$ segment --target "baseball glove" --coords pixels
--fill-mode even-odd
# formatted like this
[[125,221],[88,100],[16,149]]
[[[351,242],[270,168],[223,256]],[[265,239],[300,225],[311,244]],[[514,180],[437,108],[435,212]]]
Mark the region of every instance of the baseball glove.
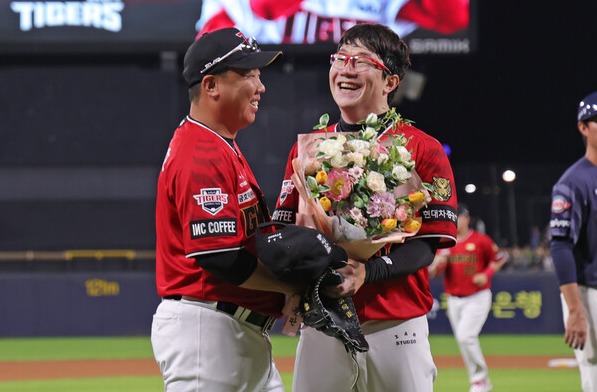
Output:
[[351,297],[335,298],[330,298],[323,293],[323,288],[328,285],[336,285],[342,283],[343,279],[342,275],[332,268],[327,268],[321,276],[308,288],[303,296],[299,307],[304,324],[335,338],[339,339],[344,345],[347,350],[352,353],[368,351],[369,346],[363,334],[354,304]]

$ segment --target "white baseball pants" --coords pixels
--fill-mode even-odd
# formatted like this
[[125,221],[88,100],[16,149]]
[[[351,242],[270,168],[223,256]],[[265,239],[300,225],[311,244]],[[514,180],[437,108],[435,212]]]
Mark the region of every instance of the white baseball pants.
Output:
[[470,384],[488,379],[488,369],[483,355],[478,337],[491,309],[492,297],[492,293],[488,288],[469,296],[464,297],[448,296],[447,304],[449,320],[462,357],[468,372]]
[[[583,350],[574,349],[574,352],[579,366],[581,381],[581,385],[583,392],[597,392],[597,289],[579,285],[579,293],[587,321],[587,339]],[[564,325],[566,325],[569,313],[567,304],[562,294],[560,294],[562,305]]]
[[159,305],[153,318],[151,338],[154,354],[163,376],[165,392],[193,392],[198,391],[221,392],[283,392],[284,388],[280,375],[273,361],[271,345],[268,334],[256,326],[239,321],[224,313],[214,310],[215,303],[182,300],[163,300]]
[[369,321],[362,326],[371,351],[356,354],[355,359],[348,353],[340,341],[311,328],[303,329],[298,343],[293,382],[293,392],[342,392],[353,391],[364,392],[381,391],[404,392],[432,392],[437,370],[432,357],[428,340],[429,332],[426,315],[409,320]]

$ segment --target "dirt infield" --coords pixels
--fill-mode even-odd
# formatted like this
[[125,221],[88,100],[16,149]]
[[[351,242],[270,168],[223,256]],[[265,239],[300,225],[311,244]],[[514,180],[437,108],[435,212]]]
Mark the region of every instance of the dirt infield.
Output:
[[[1,371],[0,376],[0,381],[37,380],[46,379],[82,378],[97,377],[133,376],[160,376],[159,368],[153,359],[114,359],[112,360],[88,360],[66,361],[33,361],[11,362],[0,362]],[[486,356],[486,362],[490,368],[547,368],[549,360],[554,357],[540,356]],[[454,368],[465,367],[460,356],[435,356],[434,360],[438,368]],[[292,372],[294,364],[294,357],[277,357],[276,363],[280,372]]]

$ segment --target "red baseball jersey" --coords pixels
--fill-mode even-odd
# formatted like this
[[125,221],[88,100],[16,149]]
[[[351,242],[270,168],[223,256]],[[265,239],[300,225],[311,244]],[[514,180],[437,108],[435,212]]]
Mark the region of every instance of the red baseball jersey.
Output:
[[[393,133],[403,133],[407,139],[412,137],[406,148],[413,151],[412,158],[416,163],[415,168],[422,181],[433,185],[439,198],[431,201],[428,206],[416,213],[422,218],[422,225],[419,231],[413,238],[435,237],[440,239],[440,248],[454,246],[456,239],[457,201],[453,175],[450,163],[443,147],[437,140],[412,126],[404,125]],[[369,320],[405,320],[424,315],[430,311],[433,301],[429,284],[429,276],[427,268],[423,268],[415,273],[403,278],[375,282],[363,285],[353,298],[361,322]],[[292,160],[297,157],[297,144],[295,143],[288,159],[285,176],[273,219],[294,223],[299,197],[298,193],[290,178],[293,173]],[[388,254],[397,244],[388,244],[373,257],[378,257]],[[328,132],[338,132],[337,125],[328,126]],[[385,131],[382,140],[392,132],[390,128]]]
[[255,256],[254,232],[258,224],[270,219],[263,195],[249,166],[235,142],[228,141],[209,128],[187,117],[176,131],[170,143],[158,180],[156,210],[156,278],[158,294],[162,297],[172,295],[185,295],[211,301],[227,301],[270,316],[280,317],[285,298],[283,294],[278,293],[245,289],[223,281],[198,266],[194,257],[236,250],[244,248]]
[[504,256],[492,239],[485,234],[470,230],[464,239],[460,240],[453,248],[440,250],[438,253],[447,257],[447,263],[444,275],[444,291],[448,294],[458,296],[468,296],[485,289],[490,288],[491,282],[490,278],[485,286],[480,287],[474,284],[472,280],[474,275],[485,270],[490,263],[494,261],[501,261]]

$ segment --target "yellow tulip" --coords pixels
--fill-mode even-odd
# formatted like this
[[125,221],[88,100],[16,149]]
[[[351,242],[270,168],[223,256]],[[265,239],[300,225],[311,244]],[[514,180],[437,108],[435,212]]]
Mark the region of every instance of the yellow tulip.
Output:
[[330,210],[331,208],[331,200],[324,196],[319,199],[319,201],[323,208],[326,212]]
[[382,230],[385,231],[389,231],[393,229],[397,226],[397,220],[388,218],[389,219],[383,219],[381,223]]
[[328,177],[326,172],[324,171],[319,171],[316,175],[316,180],[318,184],[325,184],[327,181]]
[[403,225],[405,231],[409,233],[417,231],[421,226],[421,223],[418,221],[413,219],[409,219],[405,221]]
[[425,194],[419,191],[409,192],[408,198],[411,203],[416,204],[421,202],[425,200],[426,197]]

